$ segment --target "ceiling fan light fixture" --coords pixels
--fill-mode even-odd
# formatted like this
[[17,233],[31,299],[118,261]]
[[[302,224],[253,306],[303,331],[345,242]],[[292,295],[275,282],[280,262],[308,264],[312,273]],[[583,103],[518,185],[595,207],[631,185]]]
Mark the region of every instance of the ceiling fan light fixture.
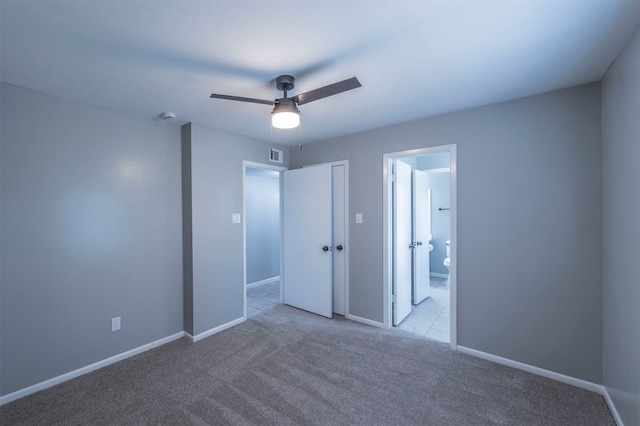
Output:
[[272,101],[268,100],[227,95],[212,93],[209,98],[230,100],[262,104],[275,105],[272,114],[272,126],[281,129],[292,129],[300,126],[300,119],[298,106],[314,101],[345,92],[362,86],[356,77],[354,77],[294,96],[290,98],[287,96],[288,92],[294,88],[295,78],[290,75],[282,75],[276,78],[276,88],[284,93],[283,97]]
[[299,111],[292,99],[284,98],[277,102],[272,112],[272,126],[281,129],[290,129],[298,127],[300,122]]

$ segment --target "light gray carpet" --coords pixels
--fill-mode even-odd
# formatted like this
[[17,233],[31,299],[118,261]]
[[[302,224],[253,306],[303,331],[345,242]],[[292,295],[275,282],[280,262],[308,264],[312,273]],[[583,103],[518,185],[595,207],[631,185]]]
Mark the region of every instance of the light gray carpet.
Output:
[[389,331],[363,325],[338,317],[330,320],[280,304],[237,326],[196,343],[182,339],[0,407],[0,423],[34,425],[62,424],[67,425],[166,424],[222,425],[228,424],[411,425],[615,425],[601,395],[452,351],[444,344],[398,331]]

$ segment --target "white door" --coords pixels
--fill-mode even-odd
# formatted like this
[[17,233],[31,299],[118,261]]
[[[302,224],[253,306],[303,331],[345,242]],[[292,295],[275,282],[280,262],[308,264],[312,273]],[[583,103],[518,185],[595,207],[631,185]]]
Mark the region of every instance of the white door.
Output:
[[415,248],[413,249],[414,261],[413,294],[413,303],[417,305],[429,296],[429,281],[430,269],[429,250],[428,248],[431,230],[429,190],[429,177],[428,173],[414,169],[413,187],[414,239]]
[[345,194],[345,165],[334,165],[332,168],[333,190],[332,198],[333,204],[333,312],[341,315],[345,315],[345,207],[346,203]]
[[411,313],[412,301],[412,196],[411,182],[412,176],[412,167],[401,161],[395,160],[394,213],[394,296],[393,324],[398,325],[405,317]]
[[286,304],[327,317],[332,316],[332,191],[332,170],[328,165],[287,171],[283,172],[283,300]]

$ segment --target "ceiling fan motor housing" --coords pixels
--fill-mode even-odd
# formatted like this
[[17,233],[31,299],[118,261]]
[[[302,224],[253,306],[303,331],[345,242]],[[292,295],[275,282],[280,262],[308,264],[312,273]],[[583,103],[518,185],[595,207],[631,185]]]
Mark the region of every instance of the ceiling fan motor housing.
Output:
[[281,112],[291,112],[299,114],[299,110],[293,98],[281,98],[276,100],[274,109],[272,113],[275,114]]
[[281,91],[285,91],[285,92],[293,89],[295,84],[295,79],[293,76],[289,75],[282,75],[276,78],[276,88]]

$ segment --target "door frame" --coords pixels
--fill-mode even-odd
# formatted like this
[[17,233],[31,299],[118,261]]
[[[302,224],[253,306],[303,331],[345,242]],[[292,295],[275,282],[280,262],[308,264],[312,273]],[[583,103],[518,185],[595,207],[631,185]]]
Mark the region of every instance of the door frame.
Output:
[[393,255],[391,257],[393,240],[392,235],[393,226],[391,222],[393,205],[391,200],[392,182],[391,164],[394,159],[406,157],[413,157],[448,152],[450,156],[450,192],[451,236],[450,255],[451,259],[450,274],[450,348],[455,350],[457,346],[457,222],[457,144],[452,144],[444,145],[408,150],[383,154],[383,294],[383,326],[388,329],[392,327],[392,309]]
[[350,259],[349,255],[350,251],[349,236],[349,206],[350,202],[349,193],[349,160],[340,160],[338,161],[308,165],[303,166],[302,168],[322,166],[335,166],[340,165],[344,166],[344,194],[345,198],[344,221],[344,258],[344,290],[345,318],[350,320],[349,299],[349,271]]
[[280,239],[280,269],[279,273],[280,281],[280,302],[282,302],[282,234],[282,176],[281,172],[289,169],[287,167],[279,166],[245,160],[243,160],[242,165],[242,217],[241,215],[243,247],[242,254],[243,270],[243,274],[242,278],[243,282],[243,320],[247,320],[247,272],[246,253],[247,249],[246,244],[246,174],[248,168],[253,168],[277,171],[279,172],[280,200],[279,208],[280,224],[279,241]]

